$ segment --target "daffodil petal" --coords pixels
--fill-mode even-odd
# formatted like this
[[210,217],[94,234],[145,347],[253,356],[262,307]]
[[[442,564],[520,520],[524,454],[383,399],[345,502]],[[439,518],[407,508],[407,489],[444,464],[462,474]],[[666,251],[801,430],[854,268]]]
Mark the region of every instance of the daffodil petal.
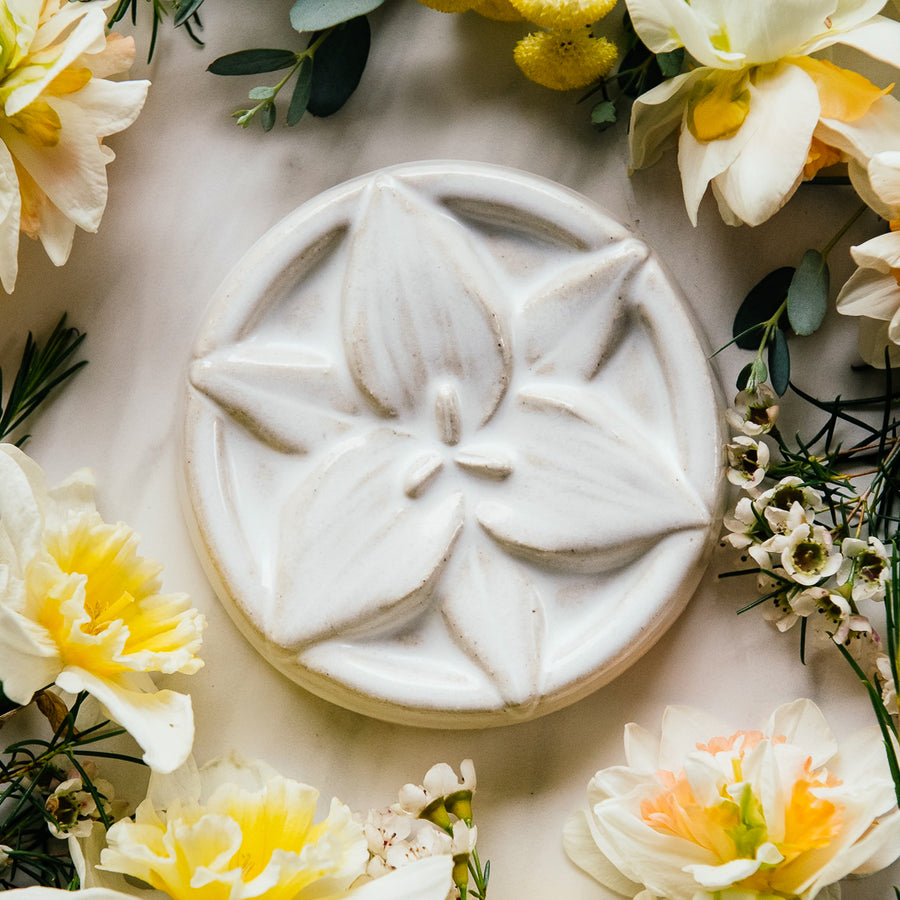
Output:
[[816,768],[826,765],[838,751],[838,744],[833,733],[820,709],[808,699],[800,699],[779,707],[775,710],[763,729],[765,733],[773,736],[786,737],[788,742],[798,744],[809,754],[812,766]]
[[885,351],[887,348],[891,367],[900,367],[900,346],[895,345],[890,338],[888,322],[861,316],[858,325],[858,336],[857,345],[859,354],[864,361],[876,368],[885,369]]
[[[183,764],[189,755],[193,741],[194,725],[190,696],[167,690],[155,691],[148,676],[146,680],[133,677],[133,683],[123,683],[101,678],[83,669],[68,666],[56,677],[56,682],[62,689],[74,694],[86,690],[99,700],[108,711],[111,717],[129,731],[144,751],[144,760],[150,768],[162,772],[171,772]],[[142,687],[146,684],[150,690],[141,690],[134,682]]]
[[121,892],[101,887],[97,887],[75,891],[45,887],[28,887],[15,889],[14,900],[134,900],[134,894]]
[[0,603],[0,679],[5,694],[16,703],[27,704],[35,692],[53,682],[60,670],[61,662],[58,649],[45,630],[31,620],[12,609],[5,603]]
[[444,900],[452,886],[452,859],[448,856],[436,856],[417,860],[390,873],[360,886],[347,895],[347,900]]
[[858,245],[851,247],[851,255],[858,266],[874,269],[885,275],[894,275],[896,270],[900,270],[900,232],[887,232]]
[[[813,53],[835,44],[852,47],[876,59],[900,68],[900,22],[875,14],[862,24],[845,31],[834,29],[833,33],[825,35],[807,45],[804,49],[807,54]],[[869,7],[878,5],[870,2]]]
[[753,875],[759,868],[760,864],[757,860],[743,859],[735,859],[719,865],[690,865],[685,867],[685,871],[689,873],[701,887],[709,891],[719,891]]
[[619,868],[600,852],[590,827],[588,815],[580,811],[566,821],[563,831],[563,841],[565,852],[572,861],[604,886],[616,893],[625,896],[633,897],[640,891],[641,885],[625,877]]
[[651,774],[659,768],[659,739],[648,730],[634,723],[629,723],[625,726],[624,739],[626,759],[629,767],[638,771]]
[[[819,102],[815,87],[807,75],[795,66],[779,65],[770,74],[759,77],[751,87],[752,99],[749,114],[736,139],[746,130],[753,136],[742,144],[726,169],[714,176],[718,194],[732,212],[742,221],[750,225],[760,225],[782,207],[799,185],[818,118]],[[771,152],[777,145],[778,153]]]
[[694,84],[707,73],[705,69],[698,69],[692,72],[676,76],[663,82],[658,86],[636,98],[632,108],[629,136],[630,168],[637,169],[648,167],[657,161],[666,149],[676,144],[678,132],[684,119],[684,101]]
[[43,510],[39,498],[46,490],[43,472],[29,457],[10,443],[0,443],[0,482],[4,486],[0,494],[0,519],[16,554],[20,572],[28,561],[37,555],[42,544]]
[[842,288],[838,296],[836,306],[839,313],[850,316],[861,316],[887,322],[891,320],[900,305],[900,287],[892,275],[881,272],[874,268],[863,267],[854,272]]
[[696,749],[698,735],[715,735],[730,734],[734,729],[717,717],[703,711],[690,707],[675,705],[669,705],[664,712],[662,722],[662,732],[660,740],[659,758],[657,768],[674,772],[679,770],[683,758]]
[[0,141],[0,280],[6,293],[12,293],[17,279],[21,200],[16,169],[8,149]]

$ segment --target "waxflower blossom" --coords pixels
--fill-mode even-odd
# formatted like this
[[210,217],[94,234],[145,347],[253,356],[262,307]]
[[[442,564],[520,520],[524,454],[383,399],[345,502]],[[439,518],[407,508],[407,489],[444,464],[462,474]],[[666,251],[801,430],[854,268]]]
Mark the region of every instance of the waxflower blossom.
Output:
[[62,265],[70,254],[76,226],[90,232],[96,231],[107,202],[106,166],[114,159],[114,153],[102,144],[103,138],[129,127],[142,109],[149,81],[111,81],[106,77],[128,70],[134,54],[133,39],[106,33],[106,10],[115,0],[71,3],[66,0],[21,0],[3,5],[0,15],[0,156],[0,280],[7,293],[16,285],[19,232],[41,241],[53,264]]
[[691,222],[696,225],[699,204],[710,187],[725,223],[759,225],[781,208],[801,184],[823,167],[848,158],[863,166],[869,137],[890,129],[894,147],[900,139],[900,103],[887,95],[892,87],[879,88],[857,73],[811,55],[842,43],[890,64],[900,64],[900,24],[878,15],[884,0],[820,0],[788,4],[774,0],[749,4],[744,0],[711,0],[700,5],[677,0],[626,0],[636,33],[655,54],[684,47],[697,65],[637,98],[633,108],[630,137],[631,165],[636,169],[652,165],[673,142],[677,142],[685,205]]
[[742,487],[747,490],[754,488],[761,483],[765,476],[770,457],[768,446],[763,442],[758,442],[746,435],[740,435],[735,437],[731,443],[725,446],[728,465],[727,478],[731,483]]
[[876,537],[870,536],[867,541],[851,538],[845,538],[840,545],[844,560],[837,577],[840,584],[851,584],[851,597],[854,602],[870,599],[874,601],[884,600],[888,570],[888,555],[884,544]]
[[693,900],[716,897],[757,898],[788,897],[810,900],[851,872],[868,872],[889,864],[900,851],[900,811],[895,810],[893,784],[875,727],[851,737],[840,749],[817,706],[805,699],[779,707],[760,731],[737,731],[701,712],[672,706],[665,711],[660,739],[634,724],[625,727],[626,765],[599,770],[588,786],[588,810],[574,815],[565,826],[565,849],[572,860],[615,893],[629,897]]
[[786,535],[772,538],[772,550],[776,552],[781,547],[781,564],[790,577],[799,584],[810,586],[836,573],[840,567],[843,555],[835,548],[833,540],[828,530],[822,526],[805,524],[801,524]]
[[753,390],[744,390],[735,395],[734,406],[726,411],[726,419],[732,427],[748,436],[755,437],[770,432],[775,425],[779,409],[774,392],[768,385],[762,384]]
[[11,444],[0,444],[0,679],[5,694],[16,703],[27,704],[36,692],[53,683],[68,693],[88,692],[102,703],[110,717],[126,728],[143,748],[145,761],[153,768],[169,772],[184,763],[194,739],[190,697],[167,690],[157,690],[150,673],[195,673],[203,664],[197,655],[205,622],[183,594],[160,594],[160,565],[137,555],[138,536],[123,523],[112,525],[102,520],[93,502],[93,481],[88,473],[80,471],[54,489],[48,489],[40,467]]
[[[46,800],[45,807],[50,816],[47,823],[50,831],[56,838],[87,837],[91,833],[94,822],[101,819],[101,811],[91,792],[87,790],[81,777],[76,775],[60,783]],[[98,795],[105,814],[109,816],[111,809],[109,801],[114,798],[114,789],[111,783],[103,779],[93,779],[92,784]]]

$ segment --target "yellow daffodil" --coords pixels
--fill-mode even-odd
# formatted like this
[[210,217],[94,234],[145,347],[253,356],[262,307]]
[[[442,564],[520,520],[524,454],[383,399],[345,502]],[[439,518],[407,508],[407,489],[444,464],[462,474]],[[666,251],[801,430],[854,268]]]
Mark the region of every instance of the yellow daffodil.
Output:
[[127,525],[103,523],[94,505],[92,480],[85,472],[77,473],[54,490],[47,490],[43,473],[30,458],[10,444],[0,444],[0,681],[8,698],[26,704],[37,690],[54,683],[69,693],[89,692],[101,702],[111,717],[124,726],[144,749],[147,764],[164,772],[183,764],[194,740],[190,697],[169,691],[157,691],[149,673],[195,673],[203,663],[196,655],[205,621],[184,596],[160,594],[159,566],[137,555],[137,537]]
[[530,80],[554,90],[568,90],[586,86],[609,72],[617,58],[617,48],[603,37],[595,38],[586,27],[571,30],[534,32],[521,39],[514,50],[514,61]]
[[633,724],[626,727],[625,744],[628,765],[606,768],[595,775],[588,788],[589,812],[574,816],[565,827],[565,847],[571,859],[616,893],[679,900],[713,897],[770,900],[777,897],[811,900],[851,872],[871,872],[891,863],[900,851],[900,811],[894,809],[894,789],[877,728],[856,734],[840,750],[818,707],[803,699],[778,708],[761,731],[735,731],[701,712],[674,707],[666,709],[660,740]]
[[678,0],[626,0],[638,36],[657,54],[684,47],[697,65],[639,97],[633,106],[630,145],[633,169],[652,165],[669,145],[677,142],[686,208],[694,225],[701,199],[710,185],[726,223],[756,225],[766,220],[788,200],[802,180],[840,159],[864,160],[867,134],[900,143],[900,104],[861,75],[810,55],[838,43],[851,46],[877,59],[900,64],[900,23],[878,15],[884,0],[811,0],[802,4],[773,0],[710,0],[701,6]]
[[106,167],[115,156],[102,142],[103,138],[129,127],[144,104],[148,81],[109,81],[107,76],[127,71],[134,55],[133,40],[106,33],[106,8],[116,0],[95,0],[72,3],[67,0],[6,0],[0,7],[0,279],[6,292],[12,292],[16,281],[19,232],[40,240],[53,263],[62,266],[70,252],[76,227],[96,232],[107,201]]

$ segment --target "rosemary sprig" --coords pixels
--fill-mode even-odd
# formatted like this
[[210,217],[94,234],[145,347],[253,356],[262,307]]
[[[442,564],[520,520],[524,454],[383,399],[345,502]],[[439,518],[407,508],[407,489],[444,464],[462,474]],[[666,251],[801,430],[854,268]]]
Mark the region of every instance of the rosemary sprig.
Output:
[[[86,336],[75,328],[66,326],[67,315],[63,314],[44,346],[40,347],[34,339],[32,333],[28,333],[17,373],[4,406],[0,405],[0,440],[4,439],[17,429],[43,402],[54,389],[68,379],[88,362],[83,360],[67,365]],[[20,447],[31,436],[26,434],[15,442]],[[0,369],[0,399],[3,391],[3,373]]]
[[68,778],[67,770],[72,769],[81,780],[80,792],[90,796],[97,808],[92,817],[108,828],[111,823],[106,798],[91,776],[85,760],[95,757],[122,760],[143,766],[142,760],[122,753],[93,750],[94,746],[122,735],[125,730],[106,721],[78,730],[76,720],[87,694],[83,691],[77,697],[49,738],[30,738],[11,743],[0,756],[0,845],[7,847],[8,864],[0,873],[0,889],[18,887],[31,883],[51,887],[72,889],[78,887],[78,879],[64,843],[52,835],[50,825],[63,832],[77,824],[79,816],[75,813],[71,820],[63,821],[55,816],[54,807],[47,802],[54,794],[54,790]]
[[[151,61],[158,41],[159,25],[172,14],[173,24],[176,27],[183,25],[190,37],[196,44],[203,46],[203,42],[194,31],[203,29],[198,12],[204,0],[144,0],[151,4],[152,12],[151,38],[146,61]],[[141,0],[120,0],[110,18],[109,25],[113,25],[120,21],[130,12],[132,24],[136,24]]]

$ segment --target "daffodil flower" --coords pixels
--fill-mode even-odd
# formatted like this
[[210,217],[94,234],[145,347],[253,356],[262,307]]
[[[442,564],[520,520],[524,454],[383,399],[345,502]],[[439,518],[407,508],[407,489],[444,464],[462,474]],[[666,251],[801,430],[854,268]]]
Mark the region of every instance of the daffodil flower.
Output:
[[900,65],[900,23],[878,15],[884,0],[818,0],[788,4],[780,0],[715,0],[693,5],[680,0],[626,0],[637,34],[656,54],[684,47],[697,65],[639,97],[633,108],[630,141],[632,168],[642,168],[655,162],[669,145],[677,142],[685,205],[694,225],[702,197],[710,186],[726,223],[759,225],[781,208],[802,181],[848,154],[865,164],[865,134],[891,133],[894,147],[900,140],[900,104],[861,75],[810,55],[836,44],[851,46],[879,60]]
[[106,33],[106,10],[115,0],[71,3],[66,0],[8,0],[0,10],[0,236],[0,279],[6,292],[13,291],[17,273],[17,251],[20,231],[41,241],[53,264],[62,265],[70,253],[76,226],[91,232],[96,231],[107,201],[106,167],[114,158],[114,153],[102,144],[103,138],[129,127],[143,107],[149,81],[110,81],[106,77],[129,69],[134,53],[133,39]]
[[870,873],[891,863],[900,851],[900,811],[893,810],[894,792],[877,727],[852,736],[840,750],[819,709],[808,700],[799,700],[779,708],[760,731],[738,731],[701,712],[672,706],[665,711],[660,740],[635,724],[625,727],[626,764],[598,771],[588,787],[589,811],[576,814],[567,824],[564,836],[566,851],[575,862],[612,891],[630,897],[694,900],[710,897],[761,898],[784,897],[812,900],[849,873]]
[[[860,317],[859,338],[859,351],[864,360],[875,367],[884,368],[886,348],[892,365],[900,364],[900,233],[893,230],[850,249],[858,267],[840,291],[837,301],[837,310],[844,315]],[[895,223],[900,217],[900,150],[875,153],[867,164],[867,178],[862,181],[872,186],[872,196],[864,195],[864,199],[884,217]]]
[[[264,763],[229,754],[197,770],[191,760],[174,774],[152,774],[147,799],[139,805],[134,820],[121,819],[103,836],[98,828],[74,855],[84,889],[80,900],[135,900],[135,896],[167,900],[317,900],[445,900],[451,885],[451,860],[448,855],[419,860],[364,884],[368,851],[363,827],[344,804],[333,798],[326,818],[315,821],[318,790],[283,776]],[[33,894],[13,896],[9,900],[58,900],[45,889],[34,889]],[[135,880],[154,891],[134,888]]]
[[5,694],[16,703],[27,704],[35,693],[53,682],[68,693],[88,692],[99,700],[112,718],[124,726],[145,750],[144,760],[153,768],[169,772],[182,764],[191,750],[194,728],[189,696],[155,688],[150,672],[194,674],[203,664],[196,655],[205,621],[184,596],[160,594],[159,566],[136,553],[137,537],[127,525],[104,523],[94,505],[92,479],[81,471],[56,488],[48,491],[41,468],[13,445],[0,443],[0,679]]

